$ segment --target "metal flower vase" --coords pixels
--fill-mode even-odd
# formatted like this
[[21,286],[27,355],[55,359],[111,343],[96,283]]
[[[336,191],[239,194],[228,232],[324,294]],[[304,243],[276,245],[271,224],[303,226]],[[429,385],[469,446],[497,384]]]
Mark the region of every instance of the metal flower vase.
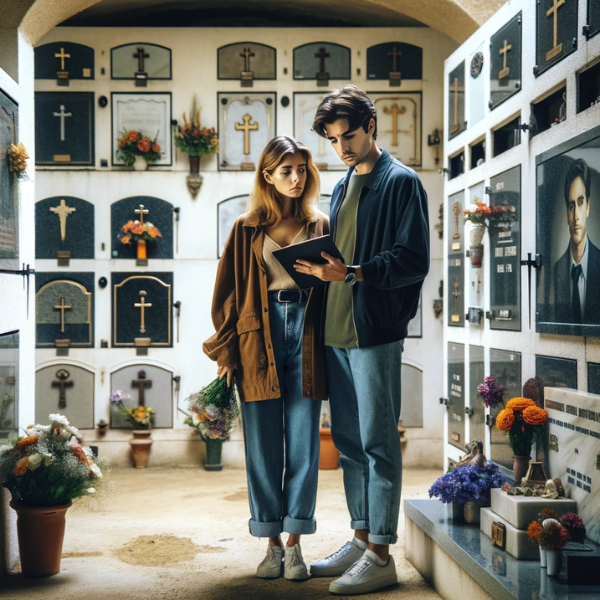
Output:
[[561,548],[547,548],[546,553],[547,573],[549,576],[556,577],[559,573],[562,567],[563,557],[563,552]]
[[189,156],[189,160],[190,170],[186,180],[188,190],[190,193],[193,199],[196,199],[203,182],[203,177],[199,174],[201,157],[197,156],[198,157]]

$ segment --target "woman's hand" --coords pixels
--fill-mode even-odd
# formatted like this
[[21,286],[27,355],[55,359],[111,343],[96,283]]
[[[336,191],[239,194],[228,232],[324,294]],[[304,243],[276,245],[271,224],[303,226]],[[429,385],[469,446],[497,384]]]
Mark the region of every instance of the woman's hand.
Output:
[[220,380],[226,375],[227,377],[227,384],[230,388],[233,373],[237,368],[236,364],[233,365],[221,366],[218,367],[217,375]]

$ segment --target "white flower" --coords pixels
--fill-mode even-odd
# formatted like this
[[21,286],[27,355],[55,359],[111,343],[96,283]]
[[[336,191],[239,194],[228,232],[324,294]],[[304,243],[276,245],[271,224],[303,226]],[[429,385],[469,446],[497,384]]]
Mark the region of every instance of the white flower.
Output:
[[49,420],[51,421],[53,426],[60,425],[65,426],[63,427],[68,427],[70,424],[66,417],[62,415],[58,414],[50,414],[49,416]]
[[40,453],[44,460],[44,464],[46,467],[50,465],[54,460],[55,458],[52,454],[44,452],[40,452]]
[[37,453],[35,454],[30,456],[29,459],[28,468],[33,471],[37,469],[41,464],[43,460],[43,457],[41,453]]
[[83,446],[82,448],[88,458],[93,459],[93,453],[90,447],[88,446]]
[[72,437],[71,434],[68,430],[63,428],[59,428],[58,431],[60,431],[60,436],[67,440],[68,440]]
[[98,466],[96,464],[92,464],[91,466],[90,464],[90,470],[95,477],[100,478],[102,477],[102,473]]
[[51,426],[49,425],[41,425],[37,424],[39,425],[30,426],[27,431],[28,435],[34,435],[41,436],[45,433],[47,433],[51,431]]
[[96,489],[92,487],[88,488],[89,489],[84,490],[86,494],[94,494],[96,493]]

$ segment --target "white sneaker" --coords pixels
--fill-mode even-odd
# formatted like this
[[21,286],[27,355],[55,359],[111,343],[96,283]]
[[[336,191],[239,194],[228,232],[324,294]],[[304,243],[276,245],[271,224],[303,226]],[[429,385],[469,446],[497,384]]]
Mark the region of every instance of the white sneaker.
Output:
[[352,565],[342,577],[334,581],[330,584],[329,591],[334,594],[351,595],[363,594],[375,591],[392,585],[396,585],[398,581],[393,557],[390,555],[386,564],[382,565],[383,561],[374,553],[370,550],[366,550],[362,558]]
[[362,557],[367,547],[366,543],[354,537],[352,541],[346,542],[342,547],[332,554],[312,564],[310,568],[311,575],[317,577],[328,577],[339,576],[343,574],[357,561]]
[[284,549],[277,546],[270,546],[268,549],[265,557],[259,565],[257,569],[256,578],[272,579],[281,577]]
[[299,545],[293,545],[295,546],[285,548],[284,577],[289,580],[305,580],[309,577],[307,568],[302,556],[301,550]]

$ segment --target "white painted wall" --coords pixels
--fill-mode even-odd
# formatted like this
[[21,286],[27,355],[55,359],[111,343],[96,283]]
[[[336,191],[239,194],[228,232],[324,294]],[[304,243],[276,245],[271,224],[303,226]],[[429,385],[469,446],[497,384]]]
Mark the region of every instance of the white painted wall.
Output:
[[[67,360],[56,357],[53,349],[36,350],[37,368],[68,361],[96,371],[95,423],[109,415],[110,373],[124,365],[142,361],[169,369],[181,377],[181,399],[215,377],[216,366],[202,354],[201,344],[213,331],[209,313],[216,267],[217,203],[229,197],[250,192],[255,173],[219,173],[215,156],[203,158],[201,169],[205,182],[196,200],[192,200],[186,187],[187,156],[178,153],[173,167],[155,167],[144,173],[99,168],[101,158],[111,159],[111,106],[103,109],[96,105],[96,169],[36,170],[36,200],[58,195],[73,195],[92,202],[96,208],[96,261],[72,260],[70,268],[58,269],[54,260],[38,260],[39,271],[95,271],[95,280],[116,271],[135,271],[134,261],[110,260],[110,204],[129,195],[154,195],[181,207],[179,251],[174,260],[151,260],[149,270],[174,272],[174,300],[182,300],[181,342],[170,349],[150,349],[148,358],[136,359],[134,349],[99,349],[101,339],[110,340],[110,286],[103,290],[95,286],[95,349],[71,349]],[[217,127],[217,91],[241,91],[239,81],[217,81],[217,47],[239,41],[261,41],[277,48],[277,81],[255,81],[253,91],[277,91],[277,134],[293,133],[293,106],[284,109],[278,102],[284,94],[292,98],[294,91],[317,91],[316,82],[292,80],[294,46],[325,39],[352,47],[352,83],[368,91],[390,91],[387,81],[371,82],[366,81],[366,48],[376,43],[400,40],[423,47],[423,81],[403,81],[399,91],[423,91],[423,168],[418,170],[429,196],[431,225],[437,224],[439,206],[442,201],[443,181],[434,162],[435,151],[427,146],[427,134],[442,126],[443,61],[456,46],[448,37],[429,29],[212,29],[54,28],[38,45],[61,40],[91,45],[96,51],[96,81],[70,81],[70,88],[57,88],[55,81],[36,81],[36,91],[94,91],[97,97],[116,91],[144,91],[129,81],[110,81],[110,49],[116,45],[145,41],[172,48],[173,81],[150,81],[146,90],[173,92],[173,116],[179,119],[183,111],[188,111],[194,93],[202,106],[202,124]],[[409,430],[404,465],[439,466],[442,453],[442,410],[438,403],[443,387],[439,374],[442,364],[442,321],[434,319],[432,307],[442,275],[442,242],[432,228],[432,265],[423,293],[423,338],[406,340],[405,358],[424,370],[424,428]],[[190,429],[182,425],[183,415],[174,411],[175,429],[155,431],[150,464],[197,463],[204,444],[189,445]],[[85,431],[86,441],[101,444],[101,451],[111,457],[114,465],[129,465],[128,432],[114,430],[98,442],[95,431]],[[243,464],[243,444],[239,430],[224,447],[224,461],[229,464]],[[322,191],[329,194],[343,173],[323,172]],[[335,81],[330,87],[340,87],[349,82]]]

